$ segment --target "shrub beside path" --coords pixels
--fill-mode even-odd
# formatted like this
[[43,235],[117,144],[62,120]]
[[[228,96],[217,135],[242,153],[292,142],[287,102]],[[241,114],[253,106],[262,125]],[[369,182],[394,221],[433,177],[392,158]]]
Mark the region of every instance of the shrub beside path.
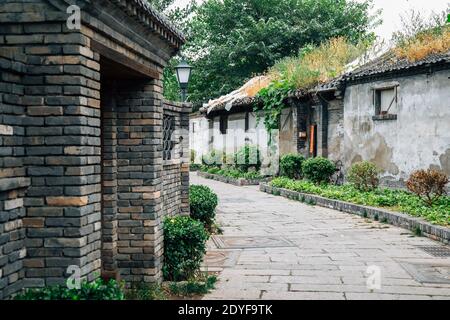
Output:
[[[260,192],[256,186],[240,187],[201,178],[192,173],[191,183],[210,186],[219,195],[218,220],[225,233],[210,240],[205,266],[209,271],[220,271],[219,281],[214,291],[204,299],[403,299],[450,299],[450,256],[444,257],[450,248],[427,238],[416,237],[409,231],[329,209],[308,205]],[[370,276],[366,271],[381,270],[380,289],[366,285]]]

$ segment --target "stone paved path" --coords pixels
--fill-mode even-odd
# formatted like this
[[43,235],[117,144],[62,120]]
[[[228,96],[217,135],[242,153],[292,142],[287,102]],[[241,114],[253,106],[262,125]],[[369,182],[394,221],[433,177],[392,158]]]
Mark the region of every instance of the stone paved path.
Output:
[[[425,238],[413,236],[409,231],[375,222],[371,222],[359,217],[319,207],[308,206],[297,202],[259,192],[256,187],[237,187],[192,175],[190,183],[209,185],[219,196],[218,220],[225,233],[210,240],[205,269],[220,272],[219,282],[215,291],[204,298],[209,299],[372,299],[450,299],[450,257],[436,257],[426,252],[423,247],[435,249],[449,249],[449,247]],[[369,274],[365,273],[373,265],[381,271],[381,289],[370,290],[367,285]]]

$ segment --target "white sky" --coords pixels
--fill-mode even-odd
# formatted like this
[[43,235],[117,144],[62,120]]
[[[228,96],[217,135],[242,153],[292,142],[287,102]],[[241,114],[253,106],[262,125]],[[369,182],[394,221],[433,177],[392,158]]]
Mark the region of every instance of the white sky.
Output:
[[[382,16],[383,24],[374,31],[378,34],[377,35],[386,40],[390,39],[393,32],[399,29],[400,16],[413,9],[420,12],[426,16],[429,16],[433,11],[438,13],[449,9],[450,1],[446,0],[374,0],[374,10],[383,9]],[[177,5],[183,6],[187,4],[190,0],[177,0]],[[355,0],[359,2],[363,0]],[[203,0],[199,0],[201,3]]]

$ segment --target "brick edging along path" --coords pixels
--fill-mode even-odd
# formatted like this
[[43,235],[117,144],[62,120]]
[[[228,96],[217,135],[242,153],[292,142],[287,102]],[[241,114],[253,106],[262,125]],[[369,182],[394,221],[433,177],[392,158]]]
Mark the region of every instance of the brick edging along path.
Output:
[[212,174],[205,172],[198,171],[197,174],[201,177],[218,181],[225,183],[231,184],[237,186],[248,186],[252,185],[256,186],[260,185],[261,181],[262,180],[249,180],[242,178],[236,178],[221,176],[223,175]]
[[383,221],[392,225],[414,231],[420,228],[422,235],[432,239],[438,241],[448,244],[450,243],[450,229],[442,226],[434,225],[420,218],[413,217],[405,214],[390,211],[378,208],[364,206],[342,201],[330,199],[310,194],[303,193],[285,189],[273,187],[264,183],[260,183],[260,191],[276,195],[282,196],[289,199],[297,200],[303,197],[306,202],[313,202],[317,205],[340,211]]

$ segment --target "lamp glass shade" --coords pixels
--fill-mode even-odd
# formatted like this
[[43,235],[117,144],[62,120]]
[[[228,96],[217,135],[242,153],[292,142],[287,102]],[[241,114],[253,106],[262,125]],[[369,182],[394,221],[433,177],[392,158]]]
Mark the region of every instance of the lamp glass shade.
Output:
[[192,68],[188,65],[186,61],[182,61],[176,68],[177,79],[180,85],[185,86],[188,84]]

